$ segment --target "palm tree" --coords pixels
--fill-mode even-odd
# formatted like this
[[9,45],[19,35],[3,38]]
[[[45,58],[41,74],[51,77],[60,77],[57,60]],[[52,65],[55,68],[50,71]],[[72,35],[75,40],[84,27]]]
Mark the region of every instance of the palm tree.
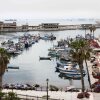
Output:
[[85,49],[85,60],[84,58],[85,62],[87,71],[88,79],[89,85],[91,90],[91,82],[89,72],[87,61],[87,59],[88,61],[90,57],[90,53],[93,51],[89,48],[91,47],[85,47],[84,51]]
[[92,34],[92,30],[93,32],[92,27],[92,26],[89,27],[90,31],[90,37]]
[[78,39],[80,40],[74,40],[73,43],[72,41],[70,45],[73,50],[71,51],[72,57],[78,64],[80,69],[81,77],[82,88],[82,92],[84,92],[85,88],[84,79],[83,71],[84,67],[83,68],[83,63],[85,59],[89,58],[89,53],[86,48],[89,47],[87,41],[83,39]]
[[94,26],[90,26],[89,28],[92,35],[92,31],[93,33],[93,40],[94,38],[94,32],[96,29],[97,28],[93,25]]
[[96,29],[96,27],[94,26],[92,26],[93,34],[93,40],[94,38],[94,32]]
[[10,57],[6,50],[2,48],[0,48],[0,89],[2,86],[2,77],[4,73],[6,68],[7,68],[7,65],[9,62]]
[[92,26],[89,27],[91,34],[92,32]]

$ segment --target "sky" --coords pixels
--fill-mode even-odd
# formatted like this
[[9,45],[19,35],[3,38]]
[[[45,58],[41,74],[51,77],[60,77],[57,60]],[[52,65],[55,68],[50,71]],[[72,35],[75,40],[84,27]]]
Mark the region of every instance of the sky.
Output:
[[100,18],[100,0],[0,0],[0,18],[23,18],[28,19],[26,18],[30,19],[31,17],[31,19],[40,18],[38,19],[45,18]]

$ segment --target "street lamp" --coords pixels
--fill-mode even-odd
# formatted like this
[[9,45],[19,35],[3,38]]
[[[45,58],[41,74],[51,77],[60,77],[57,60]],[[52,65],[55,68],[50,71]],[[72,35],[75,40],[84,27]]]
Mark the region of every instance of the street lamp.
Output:
[[48,78],[46,79],[47,83],[47,100],[48,100],[48,83],[49,79]]
[[86,30],[87,28],[85,24],[83,27],[85,30],[85,39],[86,37]]

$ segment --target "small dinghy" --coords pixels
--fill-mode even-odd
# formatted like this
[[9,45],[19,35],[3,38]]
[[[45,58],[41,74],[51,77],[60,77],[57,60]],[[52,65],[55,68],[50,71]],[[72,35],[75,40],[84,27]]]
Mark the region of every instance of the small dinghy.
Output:
[[41,57],[38,59],[43,60],[51,60],[51,57]]
[[19,66],[8,64],[7,67],[7,69],[19,69]]

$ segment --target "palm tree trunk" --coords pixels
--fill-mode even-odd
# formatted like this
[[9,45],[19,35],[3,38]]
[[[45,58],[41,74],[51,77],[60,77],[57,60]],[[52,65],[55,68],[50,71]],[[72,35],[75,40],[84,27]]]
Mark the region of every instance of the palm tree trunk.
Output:
[[81,64],[79,65],[80,67],[81,78],[82,88],[82,92],[84,92],[85,88],[84,80],[83,69],[83,65]]
[[0,75],[0,92],[2,88],[2,75]]
[[94,39],[94,30],[93,32],[93,41]]
[[89,72],[87,62],[85,57],[85,61],[87,72],[88,76],[88,80],[90,88],[91,90],[91,84]]
[[4,67],[0,66],[0,92],[2,88],[2,82],[3,72],[3,68]]
[[85,88],[84,80],[83,69],[83,59],[81,59],[82,54],[81,56],[81,54],[83,53],[79,54],[79,62],[78,62],[80,70],[81,76],[81,80],[82,88],[82,92],[84,92]]

